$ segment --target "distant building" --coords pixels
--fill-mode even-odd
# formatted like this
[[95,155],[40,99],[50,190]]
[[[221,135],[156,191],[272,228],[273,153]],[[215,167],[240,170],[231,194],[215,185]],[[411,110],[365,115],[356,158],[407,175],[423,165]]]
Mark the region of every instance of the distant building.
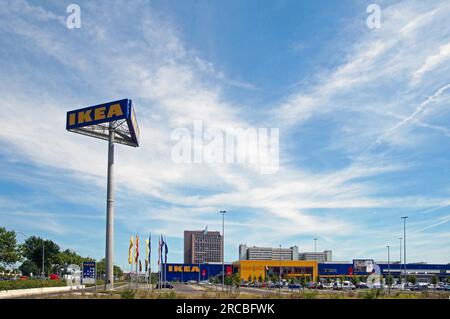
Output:
[[187,264],[212,263],[217,263],[222,262],[222,235],[217,231],[184,231],[184,263]]
[[265,247],[255,247],[257,246],[248,247],[247,245],[241,244],[239,247],[239,260],[308,260],[320,262],[332,261],[332,250],[327,250],[323,252],[307,252],[299,253],[297,245],[289,248]]
[[296,246],[288,248],[282,248],[260,247],[254,247],[256,246],[248,247],[242,244],[239,247],[239,260],[298,260],[298,247]]
[[320,263],[332,261],[332,251],[330,250],[326,250],[322,252],[304,252],[299,254],[299,260],[312,260],[316,261]]

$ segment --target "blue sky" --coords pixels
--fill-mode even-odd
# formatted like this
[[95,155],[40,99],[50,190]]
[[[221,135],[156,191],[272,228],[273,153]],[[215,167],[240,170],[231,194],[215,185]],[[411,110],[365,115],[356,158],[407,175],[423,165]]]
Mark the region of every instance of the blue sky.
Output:
[[[0,7],[0,90],[1,98],[0,163],[0,225],[28,234],[36,234],[56,241],[64,248],[76,249],[80,254],[101,258],[104,252],[107,143],[65,131],[65,115],[68,110],[126,97],[133,99],[141,131],[141,148],[116,146],[116,263],[127,268],[127,250],[130,234],[164,234],[168,238],[171,262],[182,262],[182,238],[184,229],[221,229],[220,210],[226,209],[226,260],[237,260],[239,243],[264,246],[298,246],[301,251],[313,251],[316,236],[319,250],[332,249],[336,260],[359,258],[386,259],[386,244],[396,251],[403,228],[400,216],[408,215],[408,261],[450,262],[450,132],[449,123],[450,72],[450,4],[446,1],[381,1],[381,29],[369,29],[366,25],[368,1],[77,1],[81,9],[81,29],[66,28],[68,1],[35,1],[13,0]],[[280,129],[280,168],[276,174],[264,175],[245,165],[175,164],[171,159],[171,132],[178,127],[192,127],[194,120],[201,120],[209,127],[263,127]]]

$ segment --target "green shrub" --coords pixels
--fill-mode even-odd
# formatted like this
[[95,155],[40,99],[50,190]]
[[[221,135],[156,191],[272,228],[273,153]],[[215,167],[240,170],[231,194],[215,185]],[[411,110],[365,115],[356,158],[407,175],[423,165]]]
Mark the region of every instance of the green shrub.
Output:
[[304,291],[300,294],[301,296],[301,298],[306,299],[316,299],[318,294],[318,292],[316,291]]
[[121,291],[120,295],[122,299],[134,299],[136,294],[136,291],[132,289],[128,289],[128,288],[122,291]]
[[66,286],[66,282],[65,281],[55,280],[37,280],[31,279],[29,280],[15,280],[1,281],[0,284],[0,290],[5,290],[28,289],[33,288],[54,287],[61,287]]
[[176,299],[177,297],[176,292],[172,290],[171,291],[166,293],[162,293],[157,296],[157,299]]
[[378,290],[376,289],[371,289],[367,291],[363,294],[363,298],[366,299],[376,299],[378,296]]

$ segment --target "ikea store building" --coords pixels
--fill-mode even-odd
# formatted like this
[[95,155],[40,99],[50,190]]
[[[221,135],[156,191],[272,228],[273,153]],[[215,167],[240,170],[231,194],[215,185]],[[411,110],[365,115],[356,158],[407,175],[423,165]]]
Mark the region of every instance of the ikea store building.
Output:
[[[227,276],[238,273],[242,280],[246,281],[250,278],[267,278],[275,276],[285,279],[304,277],[309,277],[311,280],[319,278],[322,280],[329,278],[349,277],[355,275],[369,275],[377,269],[382,275],[386,276],[389,271],[394,278],[398,278],[406,272],[407,277],[413,275],[418,279],[424,281],[430,281],[434,275],[438,276],[440,281],[445,281],[450,278],[450,264],[432,264],[420,263],[406,264],[406,271],[404,264],[395,263],[391,264],[383,263],[376,263],[370,259],[355,259],[352,263],[344,262],[329,262],[319,263],[315,261],[305,260],[294,261],[290,260],[243,260],[232,263],[225,263],[225,275]],[[165,265],[167,281],[175,282],[202,281],[221,276],[222,272],[222,264],[218,263],[210,264],[193,264],[169,263]]]

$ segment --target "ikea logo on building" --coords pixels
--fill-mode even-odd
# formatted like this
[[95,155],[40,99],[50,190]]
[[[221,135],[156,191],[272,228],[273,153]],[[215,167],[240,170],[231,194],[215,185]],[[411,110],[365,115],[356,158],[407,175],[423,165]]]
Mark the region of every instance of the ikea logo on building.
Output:
[[200,271],[198,266],[180,265],[179,266],[175,265],[176,266],[169,265],[168,267],[168,271],[171,272],[188,272],[186,273],[192,272],[197,273]]
[[67,114],[67,121],[66,126],[67,130],[93,125],[130,118],[130,100],[126,99],[121,100],[93,106],[81,109],[70,111]]

